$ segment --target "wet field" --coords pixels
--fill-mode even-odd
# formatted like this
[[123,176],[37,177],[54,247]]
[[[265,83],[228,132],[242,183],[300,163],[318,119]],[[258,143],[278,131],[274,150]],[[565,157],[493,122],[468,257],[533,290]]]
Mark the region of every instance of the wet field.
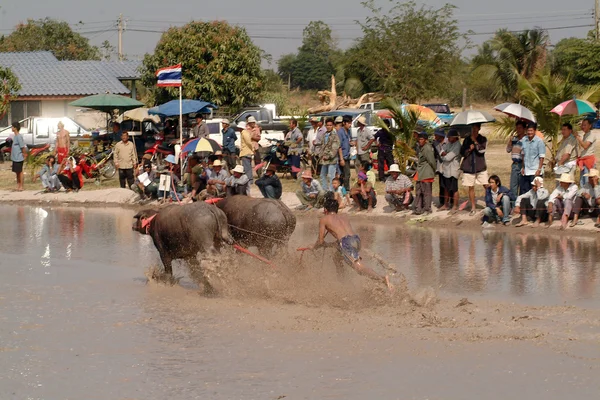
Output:
[[[251,296],[244,292],[217,298],[205,298],[186,276],[175,288],[146,282],[145,270],[159,261],[150,239],[131,231],[132,211],[116,209],[51,208],[2,206],[1,212],[0,273],[0,399],[463,399],[467,398],[590,399],[600,396],[600,294],[598,245],[594,238],[534,235],[468,230],[425,229],[357,221],[355,225],[365,246],[391,261],[406,277],[412,295],[387,301],[384,293],[365,279],[351,273],[339,283],[328,253],[305,254],[304,261],[317,275],[292,287],[278,284],[281,277],[238,255],[234,260],[239,269],[252,269],[255,280],[244,276],[237,285],[262,283],[265,288]],[[300,221],[290,249],[315,242],[316,221]],[[433,288],[440,300],[425,308],[414,301],[425,286]],[[293,250],[288,258],[276,261],[284,268],[300,263]],[[185,277],[185,268],[177,265],[176,274]]]

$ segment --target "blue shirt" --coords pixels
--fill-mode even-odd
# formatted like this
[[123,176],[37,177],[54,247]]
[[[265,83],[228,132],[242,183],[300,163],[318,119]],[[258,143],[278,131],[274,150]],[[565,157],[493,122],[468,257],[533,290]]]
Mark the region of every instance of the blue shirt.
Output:
[[236,149],[235,142],[237,139],[235,132],[233,128],[229,127],[228,129],[222,131],[223,138],[222,139],[223,148],[233,154],[237,153],[236,152]]
[[544,141],[537,136],[534,136],[533,140],[529,140],[529,137],[525,137],[522,139],[523,153],[524,175],[529,176],[535,175],[537,170],[540,168],[539,165],[540,158],[545,158],[545,151],[546,149]]
[[345,160],[348,160],[350,157],[350,143],[349,136],[345,128],[342,128],[337,131],[340,141],[340,147],[342,150],[342,155]]
[[18,134],[13,137],[13,141],[11,151],[11,161],[16,162],[23,162],[24,160],[24,155],[22,150],[25,146],[24,140],[22,134]]

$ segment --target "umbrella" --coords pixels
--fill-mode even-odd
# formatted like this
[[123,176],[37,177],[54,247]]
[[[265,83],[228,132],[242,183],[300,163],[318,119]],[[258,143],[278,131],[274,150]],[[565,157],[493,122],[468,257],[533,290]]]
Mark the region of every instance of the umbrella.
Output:
[[422,125],[428,125],[431,127],[436,128],[444,125],[443,121],[439,118],[436,112],[429,108],[424,106],[413,104],[403,105],[403,111],[407,112],[411,111],[417,113],[419,117],[419,123]]
[[[191,100],[187,99],[182,101],[182,110],[181,114],[185,115],[193,113],[208,113],[210,108],[218,108],[217,105],[199,100]],[[179,100],[173,100],[156,107],[151,108],[148,112],[152,115],[159,115],[165,117],[180,116],[180,107]]]
[[514,117],[518,119],[523,119],[532,122],[536,123],[537,121],[535,117],[531,111],[525,107],[519,104],[513,103],[502,103],[504,104],[497,105],[494,109],[503,113],[509,116]]
[[205,138],[196,138],[186,143],[182,151],[183,153],[194,152],[199,153],[197,152],[204,153],[213,153],[222,149],[217,142],[211,139]]
[[141,122],[148,120],[151,120],[157,124],[161,122],[159,116],[155,115],[149,115],[148,110],[150,109],[141,107],[126,112],[118,118],[118,122],[122,122],[124,120],[131,120]]
[[119,95],[109,94],[99,94],[85,97],[83,97],[68,104],[72,106],[89,108],[109,113],[116,109],[123,111],[130,110],[144,106],[144,104],[132,98]]
[[484,123],[495,122],[495,118],[488,113],[484,111],[474,110],[468,110],[457,114],[450,123],[450,126],[465,125],[471,125],[479,123]]
[[593,104],[587,101],[578,99],[573,99],[564,102],[558,105],[551,110],[551,112],[560,115],[558,116],[571,115],[578,115],[590,113],[596,113],[596,109]]

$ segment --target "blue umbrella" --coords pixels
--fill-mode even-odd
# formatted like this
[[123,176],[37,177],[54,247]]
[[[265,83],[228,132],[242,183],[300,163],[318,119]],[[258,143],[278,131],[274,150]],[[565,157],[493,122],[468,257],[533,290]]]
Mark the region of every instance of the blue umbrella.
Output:
[[[210,108],[218,108],[217,106],[211,103],[198,100],[191,100],[187,99],[182,101],[182,114],[201,113],[208,113]],[[178,116],[180,113],[179,100],[173,100],[148,110],[148,114],[157,115],[164,117]]]

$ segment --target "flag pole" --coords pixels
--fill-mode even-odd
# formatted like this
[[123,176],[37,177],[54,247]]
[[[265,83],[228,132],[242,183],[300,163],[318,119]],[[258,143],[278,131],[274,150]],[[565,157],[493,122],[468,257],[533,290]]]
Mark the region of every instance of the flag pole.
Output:
[[179,153],[180,161],[180,166],[182,165],[183,155],[183,131],[182,110],[182,85],[180,85],[179,88],[179,118],[180,138],[180,155]]

